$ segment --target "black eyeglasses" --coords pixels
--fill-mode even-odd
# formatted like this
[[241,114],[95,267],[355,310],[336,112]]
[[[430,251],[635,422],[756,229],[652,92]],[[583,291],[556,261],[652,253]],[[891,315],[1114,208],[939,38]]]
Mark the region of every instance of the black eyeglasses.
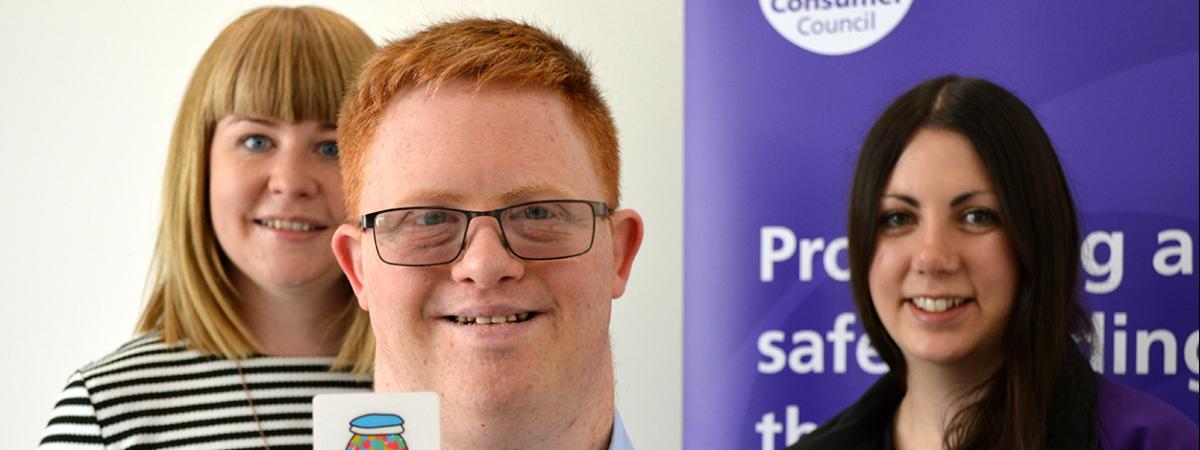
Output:
[[468,228],[472,219],[482,216],[495,217],[500,229],[502,243],[511,254],[524,260],[550,260],[570,258],[589,252],[594,242],[596,217],[606,217],[612,212],[607,204],[597,201],[575,200],[549,200],[523,203],[489,211],[474,211],[436,207],[407,207],[387,209],[362,215],[361,228],[372,229],[377,253],[382,261],[388,264],[403,266],[430,266],[450,263],[457,259],[465,247]]

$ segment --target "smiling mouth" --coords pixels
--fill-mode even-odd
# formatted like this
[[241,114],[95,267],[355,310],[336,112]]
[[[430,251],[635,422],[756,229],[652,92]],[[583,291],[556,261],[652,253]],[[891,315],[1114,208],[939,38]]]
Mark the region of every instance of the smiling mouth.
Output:
[[927,312],[937,313],[956,308],[975,299],[968,297],[935,298],[931,297],[915,297],[908,300],[918,309]]
[[253,219],[254,223],[260,226],[275,230],[294,232],[301,232],[322,231],[328,227],[320,225],[304,222],[300,222],[278,219]]
[[525,313],[512,314],[505,316],[482,316],[478,317],[462,316],[446,316],[445,319],[461,325],[497,325],[510,324],[524,322],[537,316],[537,312],[523,312]]

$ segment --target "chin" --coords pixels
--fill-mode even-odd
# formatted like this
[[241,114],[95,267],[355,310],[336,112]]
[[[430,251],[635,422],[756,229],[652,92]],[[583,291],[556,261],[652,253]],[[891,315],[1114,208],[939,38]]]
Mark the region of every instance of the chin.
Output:
[[335,274],[324,268],[320,268],[298,267],[294,266],[290,267],[286,264],[280,264],[285,270],[268,271],[265,275],[266,281],[276,286],[291,287],[297,287],[308,286],[315,282],[328,279],[333,279],[340,275],[340,270]]
[[1002,359],[1002,355],[987,356],[988,352],[983,352],[976,348],[969,346],[958,346],[950,347],[938,346],[942,343],[933,343],[932,345],[913,351],[904,352],[906,359],[910,364],[916,360],[926,364],[948,368],[962,369],[972,372],[988,366],[993,362]]
[[954,367],[960,365],[969,359],[961,355],[942,355],[916,355],[909,358],[909,361],[916,360],[932,365],[946,367]]
[[546,382],[536,373],[530,370],[506,370],[502,372],[497,371],[498,367],[485,370],[475,367],[473,371],[462,373],[455,377],[446,377],[439,381],[439,389],[450,403],[470,407],[478,412],[495,413],[510,411],[515,407],[543,397],[539,388],[546,386]]

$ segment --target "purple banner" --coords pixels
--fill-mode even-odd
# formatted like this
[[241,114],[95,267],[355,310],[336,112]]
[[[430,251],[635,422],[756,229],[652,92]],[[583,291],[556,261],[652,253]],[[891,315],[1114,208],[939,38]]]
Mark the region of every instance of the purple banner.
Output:
[[1198,420],[1200,289],[1195,271],[1198,228],[1200,69],[1197,2],[939,2],[904,0],[762,0],[758,2],[688,1],[685,21],[685,301],[684,448],[780,449],[854,401],[885,368],[862,332],[849,293],[844,213],[857,150],[872,122],[895,97],[927,78],[949,73],[987,78],[1013,91],[1033,108],[1058,149],[1081,214],[1084,295],[1097,329],[1094,368],[1165,401]]

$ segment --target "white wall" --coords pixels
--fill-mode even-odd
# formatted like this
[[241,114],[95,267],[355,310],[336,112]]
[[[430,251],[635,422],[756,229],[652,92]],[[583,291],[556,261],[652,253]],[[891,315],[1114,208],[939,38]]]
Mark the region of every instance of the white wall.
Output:
[[[156,225],[159,191],[169,132],[184,87],[199,56],[224,25],[259,2],[219,1],[38,2],[0,1],[0,250],[0,346],[9,369],[0,373],[0,438],[7,449],[35,447],[55,399],[71,370],[108,352],[130,336],[140,306]],[[624,154],[624,205],[641,211],[647,223],[646,237],[627,295],[616,302],[612,327],[616,358],[618,406],[634,442],[642,449],[668,449],[681,447],[682,377],[682,54],[683,2],[513,0],[443,1],[389,1],[315,1],[348,16],[379,41],[403,35],[449,15],[474,14],[524,19],[554,31],[591,56],[597,76],[616,117]]]

